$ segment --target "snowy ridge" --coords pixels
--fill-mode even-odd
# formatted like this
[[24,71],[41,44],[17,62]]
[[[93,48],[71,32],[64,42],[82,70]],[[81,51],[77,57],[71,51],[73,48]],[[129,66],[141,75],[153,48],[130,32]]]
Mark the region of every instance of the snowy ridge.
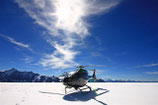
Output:
[[59,82],[59,81],[58,77],[53,76],[49,76],[41,75],[37,73],[33,73],[32,71],[30,72],[23,71],[19,71],[14,68],[4,71],[1,71],[0,74],[0,82]]

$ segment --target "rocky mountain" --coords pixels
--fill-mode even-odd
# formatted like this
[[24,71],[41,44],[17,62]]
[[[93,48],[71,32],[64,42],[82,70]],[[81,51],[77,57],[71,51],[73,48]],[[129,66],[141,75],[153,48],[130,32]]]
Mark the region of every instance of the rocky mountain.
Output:
[[49,76],[41,75],[37,73],[33,73],[31,70],[31,72],[23,71],[19,71],[14,68],[11,69],[3,71],[0,71],[0,82],[59,82],[59,78],[54,76]]

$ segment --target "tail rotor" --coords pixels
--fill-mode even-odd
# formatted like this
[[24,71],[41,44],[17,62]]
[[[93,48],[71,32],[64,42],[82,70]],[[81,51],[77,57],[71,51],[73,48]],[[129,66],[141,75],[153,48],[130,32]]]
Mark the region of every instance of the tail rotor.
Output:
[[96,73],[95,75],[96,71],[95,69],[94,69],[92,77],[93,77],[94,81],[96,81]]

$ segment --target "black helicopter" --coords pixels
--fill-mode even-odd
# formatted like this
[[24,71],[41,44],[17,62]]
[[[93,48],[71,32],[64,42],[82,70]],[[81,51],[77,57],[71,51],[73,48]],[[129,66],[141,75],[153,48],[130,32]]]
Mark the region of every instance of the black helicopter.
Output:
[[[77,91],[79,89],[81,93],[83,93],[82,89],[83,90],[88,88],[90,91],[89,92],[92,90],[90,86],[86,85],[89,79],[88,73],[87,70],[89,70],[93,71],[93,73],[92,77],[95,82],[96,78],[96,74],[95,76],[96,71],[94,68],[94,70],[86,68],[88,69],[86,70],[83,68],[88,67],[90,66],[79,66],[76,68],[80,68],[76,70],[76,72],[69,74],[67,74],[63,81],[63,83],[65,86],[65,92],[66,94],[66,89],[69,88],[75,88]],[[86,88],[81,89],[81,87],[84,87],[84,86],[88,87]]]

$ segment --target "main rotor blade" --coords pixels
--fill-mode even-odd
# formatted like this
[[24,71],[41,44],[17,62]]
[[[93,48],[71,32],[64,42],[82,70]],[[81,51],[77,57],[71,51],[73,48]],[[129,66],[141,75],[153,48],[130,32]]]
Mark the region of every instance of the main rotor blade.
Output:
[[98,67],[108,67],[105,65],[84,65],[86,66],[79,65],[81,66],[77,66],[76,68],[80,68],[91,67],[95,66]]
[[[95,69],[84,68],[87,70],[94,71]],[[94,72],[99,73],[97,70]]]
[[89,65],[89,68],[91,66],[102,67],[107,67],[107,65]]

